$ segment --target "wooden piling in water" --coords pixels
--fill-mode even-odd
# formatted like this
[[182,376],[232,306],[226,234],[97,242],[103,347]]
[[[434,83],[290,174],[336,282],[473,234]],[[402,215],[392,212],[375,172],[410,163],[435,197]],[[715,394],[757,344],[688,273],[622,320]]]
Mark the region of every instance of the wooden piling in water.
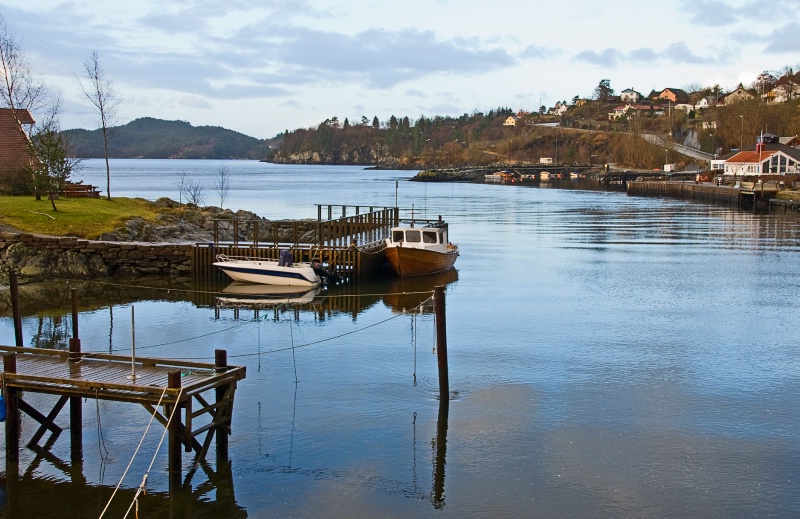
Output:
[[[180,434],[181,432],[180,403],[176,403],[166,406],[166,414],[167,418],[172,417],[168,424],[168,461],[169,485],[171,494],[175,490],[180,487],[181,475],[181,449]],[[181,371],[177,369],[173,369],[168,372],[168,389],[179,389],[181,386]]]
[[446,324],[445,299],[445,286],[436,286],[434,292],[437,347],[437,357],[439,380],[440,402],[449,402],[449,381],[448,366],[447,347]]
[[15,336],[16,346],[23,347],[23,341],[21,315],[19,296],[19,285],[16,270],[10,270],[8,275],[9,277],[10,293]]
[[[8,385],[4,379],[3,387],[6,410],[5,432],[6,436],[6,461],[15,464],[19,462],[20,419],[17,396],[17,389]],[[3,355],[4,378],[6,374],[15,374],[17,370],[16,357],[16,353],[8,353]]]
[[[216,446],[217,464],[226,462],[228,458],[228,437],[230,433],[230,421],[228,417],[224,422],[216,431]],[[224,403],[228,387],[218,387],[215,389],[216,409],[215,418],[223,413],[225,408]],[[216,349],[215,352],[215,372],[220,373],[227,370],[227,350]]]

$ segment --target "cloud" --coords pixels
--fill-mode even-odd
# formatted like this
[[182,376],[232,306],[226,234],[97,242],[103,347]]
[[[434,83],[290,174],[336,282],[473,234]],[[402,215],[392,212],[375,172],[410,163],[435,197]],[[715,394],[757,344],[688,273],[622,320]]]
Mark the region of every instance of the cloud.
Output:
[[178,105],[196,109],[209,110],[213,108],[213,105],[203,98],[196,96],[187,96],[178,100]]
[[737,9],[731,7],[729,3],[723,2],[719,0],[687,0],[683,2],[683,8],[690,17],[690,22],[698,25],[702,25],[718,27],[734,24],[738,19]]
[[632,50],[627,55],[618,49],[606,49],[599,53],[591,50],[584,50],[573,57],[573,61],[584,61],[595,65],[612,68],[624,62],[632,62],[638,64],[650,64],[660,62],[668,62],[680,64],[714,64],[728,61],[729,55],[725,52],[721,52],[716,56],[701,56],[691,51],[683,41],[672,44],[660,51],[645,47]]
[[796,0],[773,0],[768,4],[758,0],[752,0],[738,6],[733,5],[729,2],[717,0],[683,0],[682,9],[690,15],[689,21],[694,24],[715,27],[729,26],[740,22],[750,24],[754,21],[774,21],[777,12],[784,18],[791,17],[800,11]]
[[561,53],[559,49],[555,49],[534,45],[530,45],[520,53],[519,57],[523,59],[544,59],[552,57],[560,54]]
[[800,52],[800,23],[796,22],[791,22],[778,29],[774,30],[767,38],[768,45],[765,50],[767,52],[779,52],[783,53],[788,52]]
[[371,29],[352,35],[297,28],[288,28],[277,34],[272,30],[272,36],[279,36],[283,39],[270,45],[284,65],[298,67],[309,74],[309,81],[315,81],[320,76],[330,79],[358,76],[363,77],[372,87],[387,88],[402,82],[437,73],[468,74],[482,73],[512,66],[517,61],[501,48],[482,49],[474,40],[468,45],[460,45],[455,41],[439,41],[432,31],[422,31],[411,29],[392,31],[381,29]]
[[596,65],[606,67],[616,67],[620,60],[625,58],[623,54],[618,50],[609,48],[600,53],[590,50],[586,50],[579,53],[572,60],[583,61]]

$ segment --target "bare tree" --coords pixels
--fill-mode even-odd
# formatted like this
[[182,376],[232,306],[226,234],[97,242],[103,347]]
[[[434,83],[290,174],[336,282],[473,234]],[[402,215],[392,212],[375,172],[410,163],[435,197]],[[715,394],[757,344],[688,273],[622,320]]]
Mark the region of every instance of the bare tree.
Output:
[[105,72],[101,66],[98,52],[94,50],[84,63],[84,79],[88,82],[87,86],[78,78],[82,90],[86,98],[94,107],[101,126],[103,138],[103,145],[107,176],[107,199],[111,200],[110,181],[110,170],[108,148],[110,133],[110,127],[116,123],[116,110],[121,100],[117,95],[113,87],[112,81],[108,79]]
[[[29,186],[38,201],[43,193],[57,191],[67,179],[69,175],[78,165],[80,161],[70,157],[69,144],[60,132],[59,121],[61,110],[60,97],[51,93],[38,76],[33,73],[23,49],[13,32],[8,26],[4,18],[0,14],[0,67],[2,67],[2,83],[0,87],[0,100],[10,108],[18,124],[23,127],[20,111],[36,112],[38,121],[28,129],[28,145],[30,153],[38,159],[26,169],[30,177]],[[51,195],[51,201],[54,212],[56,208]]]
[[2,67],[3,80],[0,98],[13,111],[16,118],[16,111],[26,109],[32,112],[37,111],[47,105],[48,92],[41,80],[32,73],[26,56],[14,33],[8,26],[4,18],[0,14],[0,67]]
[[230,189],[230,173],[222,163],[219,167],[215,179],[215,187],[220,199],[220,208],[223,208],[226,199],[228,198]]
[[186,171],[182,171],[178,173],[178,180],[175,185],[178,187],[179,193],[179,203],[182,204],[182,198],[183,198],[188,186],[187,175]]
[[205,199],[205,191],[202,185],[198,182],[193,180],[188,183],[186,190],[187,203],[192,204],[199,207],[204,203]]

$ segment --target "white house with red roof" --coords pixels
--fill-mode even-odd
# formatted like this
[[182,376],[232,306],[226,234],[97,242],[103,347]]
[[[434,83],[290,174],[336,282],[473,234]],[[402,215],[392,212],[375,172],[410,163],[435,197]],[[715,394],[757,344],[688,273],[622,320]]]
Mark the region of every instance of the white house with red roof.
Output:
[[795,148],[778,143],[757,143],[755,150],[743,150],[738,152],[724,161],[724,175],[736,176],[755,175],[783,175],[800,173],[800,149]]

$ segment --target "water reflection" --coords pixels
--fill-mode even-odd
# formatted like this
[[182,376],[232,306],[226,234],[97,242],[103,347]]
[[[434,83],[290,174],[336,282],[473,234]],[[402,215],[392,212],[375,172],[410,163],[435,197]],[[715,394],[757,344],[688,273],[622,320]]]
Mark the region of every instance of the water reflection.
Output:
[[[0,479],[0,486],[4,491],[4,503],[0,502],[3,517],[47,517],[62,516],[59,512],[68,509],[70,517],[100,517],[107,505],[105,517],[150,517],[154,518],[207,517],[244,518],[248,516],[246,510],[237,503],[232,476],[232,466],[230,462],[220,463],[215,471],[208,463],[197,463],[187,474],[181,487],[171,493],[148,488],[147,492],[136,495],[137,489],[121,487],[115,492],[114,486],[91,484],[83,473],[83,462],[70,464],[60,459],[49,451],[38,447],[35,458],[20,475],[21,465],[8,464],[6,472]],[[47,462],[61,473],[60,477],[46,477],[36,476],[43,462]],[[196,478],[199,468],[205,478]]]
[[458,280],[458,271],[452,268],[444,272],[422,276],[406,278],[398,278],[390,282],[383,297],[383,302],[394,311],[405,312],[417,310],[424,313],[433,313],[433,303],[431,295],[435,287],[448,285]]

